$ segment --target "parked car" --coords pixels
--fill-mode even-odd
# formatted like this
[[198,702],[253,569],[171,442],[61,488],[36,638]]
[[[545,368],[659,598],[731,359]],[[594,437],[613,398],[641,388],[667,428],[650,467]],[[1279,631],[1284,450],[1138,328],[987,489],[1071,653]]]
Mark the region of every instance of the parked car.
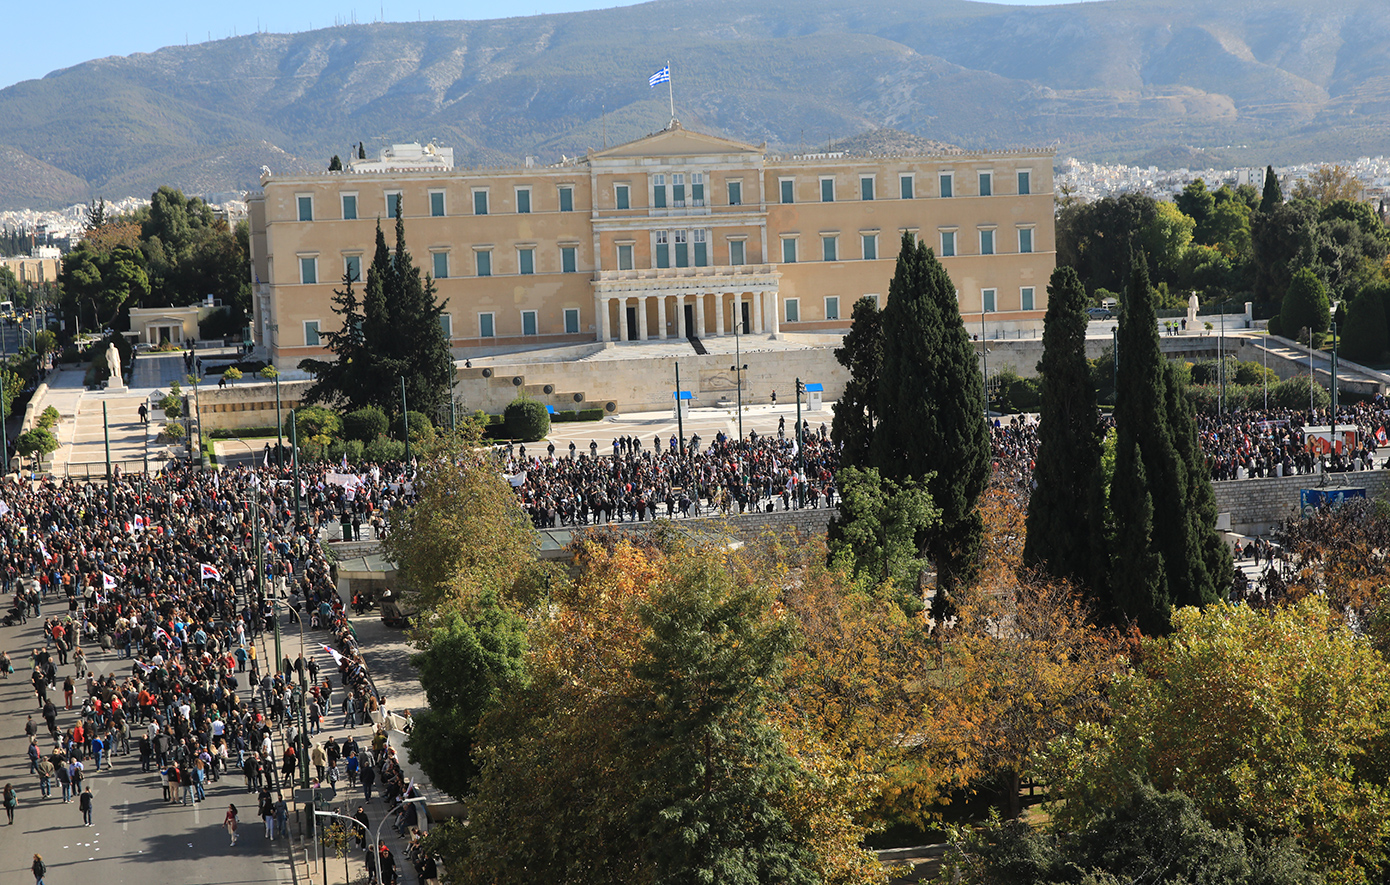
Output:
[[1092,307],[1087,310],[1088,318],[1094,320],[1106,320],[1111,319],[1115,316],[1110,309],[1103,307]]

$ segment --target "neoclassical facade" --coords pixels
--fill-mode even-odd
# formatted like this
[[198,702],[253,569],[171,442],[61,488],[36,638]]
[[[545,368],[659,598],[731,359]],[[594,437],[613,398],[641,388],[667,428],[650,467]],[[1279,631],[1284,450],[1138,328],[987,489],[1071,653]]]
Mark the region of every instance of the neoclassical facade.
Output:
[[669,128],[636,141],[553,165],[495,169],[459,169],[378,161],[358,164],[344,172],[262,178],[262,192],[249,198],[256,337],[279,366],[292,369],[304,357],[324,355],[322,334],[335,323],[330,300],[347,275],[360,278],[371,258],[378,220],[393,243],[393,217],[399,202],[411,252],[447,302],[443,326],[457,357],[599,341],[608,343],[741,334],[776,336],[788,331],[844,331],[857,298],[885,299],[902,235],[907,231],[931,244],[956,283],[962,311],[972,330],[991,336],[1039,326],[1046,307],[1046,285],[1054,260],[1052,151],[953,152],[921,156],[771,155],[764,148],[686,130],[674,122]]

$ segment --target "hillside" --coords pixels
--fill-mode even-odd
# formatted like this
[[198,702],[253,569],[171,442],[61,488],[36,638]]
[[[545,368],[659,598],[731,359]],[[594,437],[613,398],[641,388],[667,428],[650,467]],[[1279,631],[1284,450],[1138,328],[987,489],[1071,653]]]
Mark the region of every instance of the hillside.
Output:
[[324,168],[329,156],[363,140],[371,151],[392,141],[432,140],[453,147],[460,164],[508,162],[533,154],[546,161],[630,139],[664,126],[669,116],[665,89],[648,89],[645,78],[671,59],[678,116],[685,125],[780,149],[834,143],[883,127],[966,148],[1054,144],[1062,151],[1098,160],[1214,156],[1250,164],[1386,153],[1390,140],[1390,5],[1380,0],[1279,0],[1218,4],[1193,0],[1126,0],[1045,7],[1013,7],[952,0],[867,0],[851,5],[809,0],[791,6],[758,0],[667,0],[619,9],[475,22],[392,23],[345,26],[289,35],[261,34],[91,61],[0,90],[0,208],[62,204],[91,195],[147,194],[163,183],[198,191],[254,187],[262,164],[278,171]]

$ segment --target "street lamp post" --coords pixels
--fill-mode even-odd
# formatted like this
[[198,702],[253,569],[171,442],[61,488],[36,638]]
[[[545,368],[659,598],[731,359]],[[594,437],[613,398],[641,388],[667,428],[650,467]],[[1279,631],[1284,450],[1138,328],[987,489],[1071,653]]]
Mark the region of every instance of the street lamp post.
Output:
[[281,396],[279,375],[277,370],[274,379],[276,400],[277,424],[277,466],[282,470],[284,466],[283,451],[282,419],[281,408]]
[[378,824],[373,845],[373,853],[376,863],[377,871],[376,882],[381,883],[380,838],[380,831],[382,826],[388,818],[408,804],[417,803],[423,803],[427,800],[421,796],[406,799],[386,814]]
[[981,331],[980,335],[982,366],[982,373],[984,385],[984,409],[987,420],[989,416],[989,401],[987,357],[988,351],[987,336],[985,320],[986,316],[985,307],[982,296],[981,315]]
[[[313,814],[314,818],[322,817],[337,818],[347,822],[351,825],[359,826],[363,828],[364,832],[364,840],[370,836],[370,832],[366,824],[359,820],[345,815],[314,809]],[[327,859],[325,855],[321,859],[323,866],[324,879],[325,885],[327,885]],[[347,859],[346,842],[344,849],[345,871],[345,879],[347,875]]]

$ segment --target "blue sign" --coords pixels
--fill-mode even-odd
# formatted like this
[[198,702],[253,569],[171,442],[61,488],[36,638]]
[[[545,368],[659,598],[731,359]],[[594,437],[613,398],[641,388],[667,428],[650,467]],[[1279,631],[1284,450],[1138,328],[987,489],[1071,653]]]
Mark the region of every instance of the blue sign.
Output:
[[1347,500],[1367,497],[1365,488],[1327,488],[1325,489],[1306,489],[1300,490],[1300,510],[1303,516],[1310,516],[1318,509],[1323,507],[1334,509],[1341,506]]

